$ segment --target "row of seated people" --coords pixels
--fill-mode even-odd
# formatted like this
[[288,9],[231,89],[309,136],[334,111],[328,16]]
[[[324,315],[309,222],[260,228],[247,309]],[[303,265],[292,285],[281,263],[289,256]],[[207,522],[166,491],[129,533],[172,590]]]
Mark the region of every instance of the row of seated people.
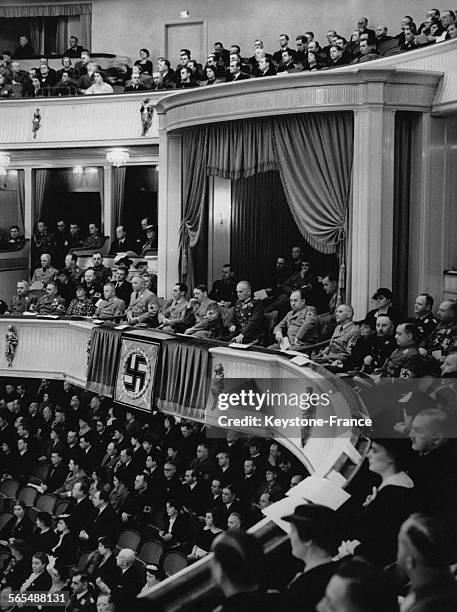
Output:
[[[59,219],[56,223],[56,228],[54,232],[49,232],[46,222],[38,221],[36,230],[31,238],[31,259],[32,271],[39,267],[41,255],[46,254],[51,255],[53,261],[57,267],[63,267],[66,254],[86,250],[99,250],[103,248],[107,238],[101,234],[100,223],[94,222],[88,223],[87,235],[84,235],[78,223],[73,221],[67,225],[64,219]],[[142,219],[136,235],[132,236],[127,232],[126,227],[121,225],[116,228],[116,237],[110,242],[108,254],[113,256],[119,253],[142,257],[157,249],[157,227],[150,222],[148,217]],[[18,226],[14,225],[9,228],[9,235],[0,242],[0,249],[9,250],[17,250],[23,248],[25,239]]]
[[[235,44],[226,50],[221,42],[214,43],[214,52],[208,55],[205,65],[192,57],[189,49],[181,48],[179,62],[174,70],[169,59],[160,56],[155,71],[147,48],[140,49],[140,56],[131,70],[128,65],[110,68],[105,73],[100,65],[92,61],[88,50],[74,44],[76,38],[71,36],[69,54],[62,58],[62,68],[56,71],[49,67],[47,58],[41,58],[39,68],[23,71],[16,55],[4,50],[0,74],[0,98],[105,94],[141,91],[153,91],[211,85],[223,82],[231,82],[253,77],[273,76],[279,73],[290,73],[300,71],[312,71],[371,61],[388,53],[407,51],[423,46],[457,38],[457,25],[454,11],[433,9],[426,13],[423,23],[418,27],[411,16],[402,17],[399,34],[389,36],[387,25],[378,25],[375,30],[369,28],[368,18],[359,18],[356,29],[347,38],[331,28],[327,33],[327,44],[321,47],[311,30],[296,37],[296,50],[289,47],[290,38],[286,33],[279,36],[279,50],[273,53],[267,53],[262,40],[255,40],[252,57],[242,57],[240,46]],[[80,59],[73,66],[72,57]]]
[[[248,526],[261,516],[260,510],[283,496],[286,489],[300,482],[305,473],[292,467],[290,457],[273,440],[263,453],[258,440],[243,441],[229,431],[224,441],[212,444],[202,437],[202,430],[183,420],[178,427],[173,417],[154,414],[143,418],[128,411],[120,424],[114,409],[98,397],[87,398],[68,384],[58,390],[45,380],[34,393],[25,383],[16,388],[10,383],[0,398],[6,404],[1,419],[3,484],[14,476],[19,485],[34,486],[38,492],[53,493],[56,499],[73,500],[66,513],[57,517],[54,533],[50,513],[39,513],[34,527],[21,499],[12,502],[14,513],[0,533],[5,545],[14,549],[17,538],[33,543],[69,566],[84,552],[90,552],[86,569],[95,590],[118,595],[118,571],[112,555],[113,544],[125,526],[151,534],[163,544],[164,550],[177,546],[191,561],[215,550],[224,537],[233,537],[240,526]],[[457,508],[455,496],[456,464],[456,404],[446,409],[438,398],[429,395],[430,404],[417,409],[411,423],[405,423],[405,438],[373,438],[359,483],[350,490],[352,498],[337,510],[310,505],[300,506],[284,519],[290,523],[291,554],[302,563],[300,574],[286,586],[272,579],[270,586],[281,591],[277,596],[279,608],[268,606],[264,609],[315,610],[321,599],[336,597],[328,583],[349,558],[362,556],[379,576],[386,566],[385,581],[396,579],[386,593],[405,596],[407,603],[430,597],[431,603],[424,610],[454,610],[456,605],[456,585],[449,567],[457,561],[453,522]],[[14,470],[34,445],[36,461],[49,462],[51,469],[41,480],[35,476],[32,462],[23,474]],[[45,420],[49,420],[53,395],[59,402],[47,438]],[[365,606],[348,610],[393,610],[397,607],[379,607]],[[259,472],[264,486],[252,493]],[[83,412],[75,399],[90,406]],[[95,567],[94,557],[107,562]],[[392,572],[392,563],[403,572]],[[18,450],[11,458],[15,442]]]
[[414,317],[409,318],[394,308],[392,291],[382,287],[372,296],[377,306],[356,323],[351,305],[339,303],[338,278],[330,272],[320,281],[308,262],[303,259],[300,247],[293,247],[291,262],[287,265],[284,257],[278,257],[270,286],[261,292],[263,299],[254,296],[249,281],[237,281],[229,263],[223,267],[221,279],[215,282],[211,291],[204,285],[197,285],[191,299],[187,299],[187,286],[181,283],[174,285],[172,298],[164,302],[157,299],[153,275],[135,273],[130,284],[127,267],[119,265],[112,282],[112,271],[103,264],[101,253],[93,254],[93,265],[84,271],[84,281],[72,255],[67,255],[67,267],[60,271],[51,267],[50,255],[42,255],[42,267],[34,272],[32,280],[46,282],[46,295],[38,299],[28,292],[28,282],[18,282],[17,294],[3,309],[7,314],[20,315],[26,311],[44,314],[75,316],[92,316],[104,320],[117,322],[126,318],[130,324],[198,337],[244,344],[257,343],[271,349],[309,353],[316,362],[323,363],[336,372],[362,373],[374,377],[416,377],[426,373],[435,375],[453,363],[453,354],[457,349],[457,303],[450,300],[444,300],[433,314],[433,296],[425,293],[417,296],[414,305]]

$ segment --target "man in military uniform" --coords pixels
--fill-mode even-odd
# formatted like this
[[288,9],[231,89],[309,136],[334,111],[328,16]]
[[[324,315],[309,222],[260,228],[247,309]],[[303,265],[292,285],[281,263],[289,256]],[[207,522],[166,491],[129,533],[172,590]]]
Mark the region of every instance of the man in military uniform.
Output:
[[413,377],[421,363],[421,359],[417,345],[418,335],[418,329],[413,323],[404,323],[397,326],[395,337],[397,343],[397,347],[390,356],[388,360],[382,368],[382,376],[395,377],[397,378],[401,376],[405,378]]
[[382,367],[393,352],[398,347],[394,333],[394,326],[393,322],[388,315],[379,315],[376,321],[376,337],[375,337],[372,349],[369,354],[364,359],[363,371],[366,373],[370,373]]
[[187,321],[193,320],[194,322],[185,330],[184,334],[202,338],[211,338],[215,336],[220,323],[220,313],[218,304],[209,298],[207,286],[201,283],[194,288],[194,297],[190,300],[185,317]]
[[[277,343],[270,346],[271,349],[293,349],[297,348],[296,343],[296,336],[305,321],[306,313],[306,301],[304,297],[304,290],[298,289],[291,293],[290,298],[290,303],[291,309],[281,321],[276,326],[273,331]],[[304,343],[297,341],[299,345]]]
[[149,319],[153,319],[157,314],[159,307],[157,296],[146,288],[144,279],[140,276],[134,276],[132,279],[132,283],[133,291],[130,298],[130,303],[126,311],[127,317],[127,321],[132,325],[147,324]]
[[103,264],[103,255],[99,252],[97,252],[92,255],[93,264],[93,268],[96,282],[98,282],[103,285],[110,281],[112,277],[112,270]]
[[421,349],[421,354],[427,351],[429,355],[441,363],[447,354],[457,350],[457,301],[445,300],[440,305],[437,311],[437,317],[439,324],[432,333],[425,345],[425,349]]
[[97,607],[93,596],[89,590],[89,577],[82,572],[78,571],[73,576],[71,582],[72,595],[68,603],[65,608],[65,612],[96,612]]
[[25,244],[25,237],[21,234],[18,226],[12,225],[10,228],[10,237],[6,241],[6,248],[13,250],[19,250],[23,248]]
[[187,285],[180,283],[176,283],[173,288],[172,293],[173,298],[165,303],[159,316],[160,328],[165,331],[174,332],[176,326],[183,321],[188,303],[186,296],[188,290]]
[[335,361],[344,362],[350,354],[352,347],[360,336],[360,327],[353,322],[354,313],[353,308],[349,305],[342,304],[336,309],[335,316],[337,325],[328,345],[315,360],[321,363],[324,362]]
[[39,314],[43,314],[64,315],[66,311],[66,304],[64,299],[58,295],[58,289],[55,282],[49,282],[46,287],[46,294],[40,298],[36,304],[31,304],[30,311],[36,312]]
[[28,282],[24,280],[25,281],[18,281],[17,286],[17,295],[13,296],[11,300],[10,306],[6,314],[17,315],[21,315],[27,310],[29,310],[31,305],[37,303],[37,297],[29,295],[29,286]]
[[104,300],[103,299],[95,312],[95,317],[106,320],[117,320],[124,315],[125,309],[125,302],[115,296],[115,289],[113,285],[108,283],[103,286]]
[[236,287],[238,299],[232,311],[229,328],[230,335],[230,339],[237,343],[247,343],[258,340],[265,328],[265,320],[263,314],[263,302],[252,297],[252,287],[248,281],[240,281]]
[[55,280],[58,274],[58,270],[51,265],[51,255],[45,253],[40,256],[41,267],[34,270],[32,277],[32,282],[41,282],[44,284],[51,282]]
[[421,343],[425,343],[428,338],[435,329],[438,324],[437,320],[434,316],[432,311],[434,300],[430,294],[424,293],[418,295],[414,304],[414,311],[415,317],[410,321],[417,326],[419,333]]

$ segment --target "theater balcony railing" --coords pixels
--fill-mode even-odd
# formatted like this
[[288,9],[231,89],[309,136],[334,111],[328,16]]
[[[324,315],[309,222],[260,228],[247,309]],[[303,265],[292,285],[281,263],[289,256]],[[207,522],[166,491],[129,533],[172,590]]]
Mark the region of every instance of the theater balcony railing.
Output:
[[[159,144],[159,128],[168,131],[209,121],[221,121],[249,117],[301,112],[316,112],[353,109],[368,104],[381,104],[397,109],[433,112],[437,114],[453,112],[457,107],[457,41],[449,41],[390,57],[382,58],[369,63],[310,73],[301,73],[258,79],[251,79],[235,84],[222,84],[212,87],[162,93],[143,92],[139,94],[103,95],[52,98],[14,99],[1,101],[0,143],[9,149],[34,149],[110,145]],[[150,126],[145,131],[140,110],[143,105],[143,120],[147,114],[143,102],[146,98],[151,111]]]
[[[131,328],[122,331],[122,342],[128,345],[127,359],[135,350],[135,342],[144,347],[143,341],[161,343],[156,359],[161,382],[174,375],[171,354],[179,355],[181,367],[178,380],[188,380],[189,361],[181,359],[193,351],[206,352],[208,359],[198,359],[206,364],[199,371],[202,379],[197,384],[208,389],[207,399],[203,398],[203,408],[197,409],[185,399],[188,392],[177,398],[175,391],[180,382],[162,386],[169,391],[169,397],[162,395],[156,404],[163,412],[186,418],[206,423],[209,431],[222,427],[217,421],[212,383],[219,382],[213,373],[218,372],[226,382],[255,381],[258,389],[264,390],[276,381],[275,392],[286,393],[299,390],[321,394],[325,390],[330,392],[331,404],[320,403],[311,411],[313,418],[325,420],[332,414],[348,418],[368,417],[364,403],[352,388],[322,366],[300,356],[286,355],[255,347],[248,350],[238,350],[216,341],[201,341],[162,333],[155,330],[136,330]],[[65,380],[84,387],[87,382],[89,350],[95,324],[90,320],[73,320],[58,318],[3,316],[0,320],[0,376],[46,378]],[[327,426],[292,426],[286,433],[278,426],[269,430],[268,435],[280,441],[307,469],[319,487],[342,490],[354,480],[368,449],[367,429],[355,423],[336,434]],[[148,597],[155,610],[178,610],[185,602],[207,602],[214,594],[209,568],[210,559],[207,557],[161,583]],[[266,517],[252,528],[261,541],[268,555],[282,554],[287,546],[287,536],[272,519]],[[307,411],[295,404],[283,406],[274,413],[277,417],[305,415]],[[117,371],[116,389],[121,376],[127,376],[121,350],[118,361],[113,366]],[[229,427],[249,435],[259,435],[260,429],[246,425]],[[173,345],[168,354],[163,347],[168,341]]]

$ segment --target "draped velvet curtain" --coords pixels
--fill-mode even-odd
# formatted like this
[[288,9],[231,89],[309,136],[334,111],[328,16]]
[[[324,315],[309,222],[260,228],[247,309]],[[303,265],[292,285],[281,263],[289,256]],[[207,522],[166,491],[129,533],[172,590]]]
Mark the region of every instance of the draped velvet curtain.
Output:
[[[116,226],[121,225],[123,221],[124,209],[124,193],[125,185],[126,167],[112,167],[112,194],[113,214],[113,218]],[[105,228],[105,232],[111,231],[111,228]]]
[[234,270],[243,270],[246,278],[250,280],[254,288],[268,287],[271,277],[271,269],[275,260],[278,256],[287,257],[287,252],[281,250],[283,245],[302,244],[303,240],[289,209],[282,186],[280,177],[277,172],[267,172],[233,182],[232,187],[230,259]]
[[17,170],[17,198],[18,214],[20,219],[20,223],[19,223],[21,231],[24,232],[25,228],[25,170]]
[[395,120],[395,146],[394,169],[394,208],[393,231],[393,255],[392,288],[396,307],[403,312],[408,312],[408,283],[409,249],[410,203],[412,169],[412,139],[414,122],[417,116],[413,113],[407,112],[397,112]]
[[340,113],[310,114],[298,116],[278,118],[274,120],[274,141],[276,156],[283,187],[291,210],[298,227],[309,243],[318,251],[329,253],[336,252],[340,243],[344,240],[346,227],[346,218],[349,199],[353,154],[353,113]]
[[34,173],[34,214],[35,222],[39,221],[42,215],[44,198],[49,175],[49,169],[37,169]]
[[122,330],[102,328],[94,328],[91,335],[86,388],[95,393],[109,397],[113,397],[117,373],[117,364],[121,348]]
[[183,204],[179,237],[180,258],[179,263],[179,271],[180,277],[189,287],[193,287],[195,274],[192,250],[198,244],[204,225],[204,216],[208,182],[206,172],[208,156],[208,132],[206,128],[193,128],[184,132],[182,140],[183,163],[182,168],[182,200]]
[[200,420],[204,419],[204,411],[209,389],[208,366],[209,362],[208,345],[197,341],[184,343],[173,340],[162,344],[162,358],[161,377],[158,389],[157,405],[159,409],[171,410],[182,417]]
[[320,253],[342,253],[346,234],[347,214],[350,199],[353,152],[353,114],[349,112],[311,114],[224,123],[185,130],[182,143],[183,165],[183,205],[180,238],[180,276],[189,286],[193,286],[194,266],[191,249],[198,242],[201,232],[207,181],[205,176],[210,175],[232,180],[248,178],[256,174],[274,170],[279,170],[282,185],[290,210],[303,237]]

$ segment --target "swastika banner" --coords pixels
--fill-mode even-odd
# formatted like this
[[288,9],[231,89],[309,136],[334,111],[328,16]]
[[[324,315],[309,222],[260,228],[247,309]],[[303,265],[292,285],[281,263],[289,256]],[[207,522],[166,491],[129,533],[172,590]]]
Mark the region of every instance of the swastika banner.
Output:
[[151,411],[151,403],[157,366],[159,347],[157,343],[135,340],[123,337],[118,369],[114,399],[117,403],[147,411]]

